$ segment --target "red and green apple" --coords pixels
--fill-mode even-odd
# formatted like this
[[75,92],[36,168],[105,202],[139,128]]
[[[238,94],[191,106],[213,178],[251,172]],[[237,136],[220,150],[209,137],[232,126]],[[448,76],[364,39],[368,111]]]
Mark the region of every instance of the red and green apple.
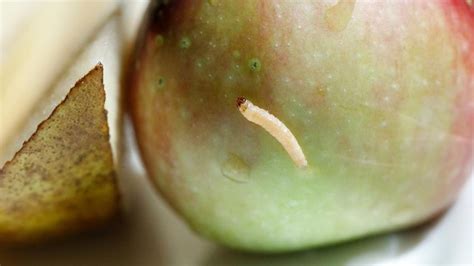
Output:
[[[322,1],[256,1],[182,0],[178,1],[156,1],[149,6],[137,46],[129,93],[134,127],[144,163],[152,181],[173,208],[199,233],[231,247],[250,251],[279,252],[329,244],[415,225],[426,221],[451,205],[472,169],[474,126],[474,6],[467,0],[373,1],[334,0]],[[245,119],[236,106],[237,97],[244,97],[274,115],[291,130],[306,156],[308,167],[297,167],[280,143],[263,129]]]

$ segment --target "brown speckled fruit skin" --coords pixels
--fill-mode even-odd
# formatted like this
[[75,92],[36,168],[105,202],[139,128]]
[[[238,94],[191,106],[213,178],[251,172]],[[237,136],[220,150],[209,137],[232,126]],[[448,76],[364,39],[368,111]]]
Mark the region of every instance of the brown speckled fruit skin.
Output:
[[0,171],[0,245],[18,245],[36,243],[83,231],[103,225],[118,213],[119,205],[119,194],[115,175],[111,148],[109,142],[109,132],[106,112],[104,108],[105,96],[103,81],[103,67],[99,64],[75,84],[63,102],[58,105],[48,119],[41,123],[31,138],[27,140],[11,161],[7,162]]

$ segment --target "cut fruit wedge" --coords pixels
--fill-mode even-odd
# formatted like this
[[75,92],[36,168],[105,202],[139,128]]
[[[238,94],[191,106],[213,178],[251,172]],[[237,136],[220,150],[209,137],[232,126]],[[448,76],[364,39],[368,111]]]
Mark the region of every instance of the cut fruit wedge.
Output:
[[33,135],[0,171],[0,244],[16,244],[36,242],[79,232],[102,225],[117,214],[119,207],[119,194],[114,169],[113,155],[109,141],[109,131],[106,112],[104,108],[105,96],[102,65],[98,65],[79,81],[70,91],[65,100],[58,105],[50,116],[40,124]]

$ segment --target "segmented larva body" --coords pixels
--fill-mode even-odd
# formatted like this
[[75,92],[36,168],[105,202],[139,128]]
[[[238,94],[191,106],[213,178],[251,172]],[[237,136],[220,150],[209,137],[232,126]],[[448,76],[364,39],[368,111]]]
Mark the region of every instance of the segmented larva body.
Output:
[[307,161],[301,147],[292,133],[285,125],[285,124],[267,111],[255,105],[252,102],[240,96],[237,100],[237,105],[242,115],[248,120],[262,127],[276,139],[282,145],[296,165],[301,168],[306,167],[307,165]]

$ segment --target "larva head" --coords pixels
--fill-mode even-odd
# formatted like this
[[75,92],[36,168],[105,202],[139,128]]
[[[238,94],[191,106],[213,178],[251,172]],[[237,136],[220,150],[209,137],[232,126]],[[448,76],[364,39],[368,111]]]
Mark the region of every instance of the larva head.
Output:
[[[139,145],[149,174],[164,196],[196,231],[227,245],[248,250],[283,251],[335,242],[419,223],[443,209],[453,201],[472,165],[474,66],[474,17],[472,9],[464,0],[438,1],[296,1],[182,1],[153,2],[148,12],[137,52],[130,93],[132,113]],[[285,124],[297,139],[310,163],[306,169],[297,168],[281,144],[258,126],[250,126],[234,106],[239,95],[263,107]],[[236,102],[242,106],[245,102],[241,99]]]
[[236,101],[236,104],[239,109],[246,101],[246,99],[244,97],[240,96],[239,96]]

